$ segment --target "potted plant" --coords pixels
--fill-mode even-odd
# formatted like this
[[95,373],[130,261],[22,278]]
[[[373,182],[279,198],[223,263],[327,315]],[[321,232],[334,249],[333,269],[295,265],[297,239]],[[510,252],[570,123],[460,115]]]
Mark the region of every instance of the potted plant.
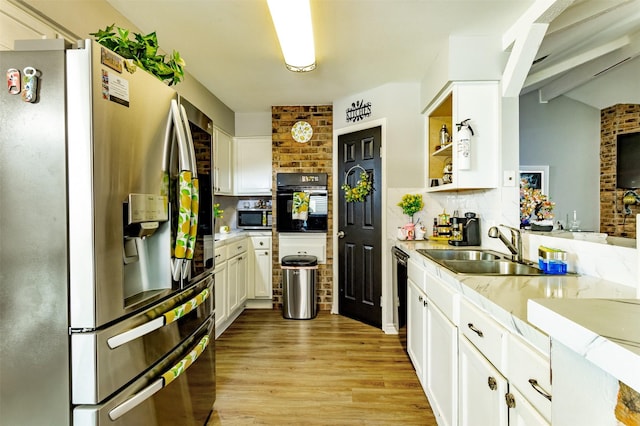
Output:
[[185,62],[177,51],[173,51],[172,55],[167,59],[165,55],[158,54],[159,47],[157,37],[155,32],[145,35],[137,33],[133,33],[133,39],[131,39],[129,30],[119,28],[115,28],[115,23],[103,29],[89,34],[95,37],[96,41],[100,44],[117,53],[137,66],[152,74],[165,83],[170,86],[181,82],[184,76],[184,70]]
[[404,214],[408,215],[410,218],[410,222],[414,223],[413,219],[415,214],[423,209],[424,205],[423,198],[421,194],[405,194],[397,205],[402,208]]

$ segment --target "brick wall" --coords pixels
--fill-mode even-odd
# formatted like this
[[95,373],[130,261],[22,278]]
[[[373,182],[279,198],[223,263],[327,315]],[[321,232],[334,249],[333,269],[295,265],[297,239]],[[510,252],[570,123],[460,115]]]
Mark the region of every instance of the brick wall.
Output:
[[635,216],[639,211],[639,206],[631,206],[632,214],[625,217],[624,212],[624,206],[622,200],[625,190],[616,188],[616,165],[617,135],[640,131],[640,105],[634,104],[619,104],[601,110],[601,141],[600,156],[601,160],[600,173],[600,231],[612,235],[632,238],[636,238],[636,223]]
[[[328,173],[328,213],[329,229],[332,229],[332,182],[333,108],[330,104],[316,106],[272,106],[272,166],[273,179],[272,188],[276,187],[275,179],[277,173],[297,172]],[[333,265],[332,238],[327,233],[327,243],[326,264],[319,265],[317,280],[317,294],[318,306],[320,310],[331,310],[333,295],[332,291],[333,285],[332,273]],[[274,198],[273,280],[273,309],[282,309],[282,272],[279,265],[280,259],[277,235],[275,231],[276,203]],[[307,143],[298,143],[293,140],[291,133],[291,127],[298,121],[305,121],[311,124],[313,131],[312,139]]]

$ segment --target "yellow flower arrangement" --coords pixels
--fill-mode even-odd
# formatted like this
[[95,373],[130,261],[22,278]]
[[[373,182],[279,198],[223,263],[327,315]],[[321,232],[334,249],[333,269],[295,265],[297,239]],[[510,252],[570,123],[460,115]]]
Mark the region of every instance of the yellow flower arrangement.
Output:
[[214,205],[213,203],[213,208],[214,218],[223,218],[223,216],[224,210],[220,209],[220,204],[216,203]]
[[414,214],[422,210],[424,206],[423,198],[421,194],[405,194],[397,205],[402,208],[404,214],[407,214],[411,219],[412,223]]
[[360,179],[357,181],[356,186],[352,187],[345,182],[341,187],[345,192],[345,200],[348,202],[363,202],[373,189],[372,183],[369,174],[364,170],[360,175]]

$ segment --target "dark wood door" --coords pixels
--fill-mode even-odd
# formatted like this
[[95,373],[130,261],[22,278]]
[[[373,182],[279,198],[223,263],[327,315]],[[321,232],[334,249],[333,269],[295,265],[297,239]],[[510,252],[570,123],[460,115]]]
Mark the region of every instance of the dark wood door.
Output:
[[382,254],[381,249],[381,158],[380,154],[381,144],[381,126],[339,136],[338,141],[338,167],[339,187],[345,182],[354,188],[363,170],[367,172],[372,181],[374,191],[362,202],[346,202],[344,189],[338,190],[338,230],[342,236],[338,241],[339,255],[339,313],[343,315],[380,328],[382,322],[381,303],[382,286],[381,271]]

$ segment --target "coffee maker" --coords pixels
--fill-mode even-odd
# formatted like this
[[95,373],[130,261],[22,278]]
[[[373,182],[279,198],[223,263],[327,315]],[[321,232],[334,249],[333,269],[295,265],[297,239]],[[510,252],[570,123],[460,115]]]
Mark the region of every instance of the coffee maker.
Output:
[[480,239],[480,228],[479,219],[474,212],[466,212],[463,217],[455,217],[451,218],[452,236],[449,242],[450,245],[459,246],[478,246],[481,244]]

